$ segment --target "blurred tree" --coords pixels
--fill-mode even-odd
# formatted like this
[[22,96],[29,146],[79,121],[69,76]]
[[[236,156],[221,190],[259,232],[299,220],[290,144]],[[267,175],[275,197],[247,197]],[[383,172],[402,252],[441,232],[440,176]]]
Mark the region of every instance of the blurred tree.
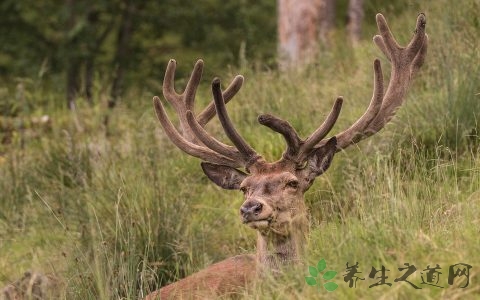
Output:
[[96,1],[90,4],[88,1],[66,0],[65,5],[66,14],[64,39],[61,47],[63,52],[63,60],[65,60],[66,69],[66,94],[68,107],[74,110],[76,97],[81,93],[82,73],[83,73],[84,94],[86,99],[93,106],[93,92],[92,92],[95,69],[95,62],[100,50],[108,35],[112,30],[116,20],[117,4],[115,1]]
[[146,78],[159,78],[163,72],[169,58],[175,57],[182,62],[179,66],[179,78],[189,71],[192,63],[200,56],[208,62],[207,72],[224,68],[228,65],[241,63],[260,62],[259,66],[274,67],[276,51],[275,2],[268,0],[244,0],[234,1],[208,0],[202,1],[180,0],[147,1],[117,0],[4,0],[0,4],[0,79],[14,86],[16,77],[35,78],[40,75],[42,84],[54,84],[55,89],[64,93],[66,101],[60,104],[73,109],[77,97],[82,96],[92,105],[94,101],[93,83],[97,74],[108,81],[101,84],[111,87],[108,98],[108,107],[114,107],[121,95],[128,87],[140,82],[144,86]]
[[114,108],[118,99],[121,95],[124,78],[124,74],[127,62],[131,52],[131,42],[134,31],[135,18],[138,17],[139,13],[145,6],[136,2],[142,3],[134,0],[124,0],[122,4],[123,8],[120,21],[118,26],[115,53],[113,58],[114,74],[112,86],[108,103],[108,108]]
[[[86,16],[87,26],[85,32],[86,36],[91,37],[86,42],[87,51],[85,59],[85,96],[90,105],[94,105],[93,96],[93,85],[95,70],[95,63],[96,59],[100,54],[100,50],[107,37],[112,30],[116,19],[115,15],[110,14],[103,19],[101,17],[106,15],[106,10],[98,7],[98,5],[92,5]],[[106,22],[103,25],[102,22]],[[103,28],[100,31],[99,28]]]
[[[37,10],[38,3],[34,3],[29,7],[33,10],[26,13],[26,7],[29,6],[27,1],[3,0],[0,6],[0,56],[4,58],[0,61],[0,71],[4,74],[8,74],[15,73],[16,76],[24,76],[32,70],[32,62],[35,61],[39,64],[47,57],[38,54],[43,53],[48,49],[54,49],[57,43],[57,37],[53,31],[45,32],[43,27],[52,22],[53,17],[47,14],[43,15],[41,10]],[[52,8],[48,5],[44,5],[42,9],[46,11]]]
[[65,48],[68,49],[65,53],[66,67],[66,91],[67,105],[69,109],[74,110],[75,108],[75,99],[79,91],[80,86],[80,68],[83,54],[82,51],[81,38],[84,32],[82,32],[85,28],[85,23],[78,19],[78,9],[76,0],[66,0],[65,4],[67,12],[65,39]]
[[99,53],[102,45],[112,28],[115,17],[115,1],[79,1],[75,0],[53,1],[41,1],[23,0],[7,1],[0,6],[0,15],[7,18],[0,18],[0,42],[7,46],[0,49],[0,56],[12,57],[12,61],[1,66],[0,70],[7,74],[15,74],[15,76],[30,76],[44,61],[48,61],[49,71],[54,74],[65,73],[65,87],[67,106],[72,109],[75,105],[75,99],[80,91],[82,70],[85,70],[85,91],[89,102],[93,103],[92,92],[92,86],[95,62],[95,58]]
[[318,42],[326,43],[328,39],[328,34],[333,26],[335,13],[334,4],[335,0],[278,0],[278,31],[280,56],[279,61],[280,67],[283,69],[300,64],[308,63],[314,56],[318,49]]
[[[292,66],[305,64],[312,60],[319,49],[320,44],[328,46],[330,39],[330,35],[335,23],[335,0],[278,0],[278,28],[279,52],[279,62],[280,68],[284,69]],[[361,34],[361,26],[363,19],[363,0],[349,0],[347,15],[347,29],[351,43],[355,44],[360,40]]]
[[349,3],[347,15],[347,29],[349,36],[350,41],[354,46],[358,43],[361,37],[361,27],[364,15],[363,4],[363,0],[350,0]]

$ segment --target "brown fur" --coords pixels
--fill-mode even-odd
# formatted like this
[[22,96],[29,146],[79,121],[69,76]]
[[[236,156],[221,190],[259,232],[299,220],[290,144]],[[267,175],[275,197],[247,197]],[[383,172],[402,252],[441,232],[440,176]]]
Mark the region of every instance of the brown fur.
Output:
[[176,282],[166,286],[159,290],[150,294],[145,299],[147,300],[162,299],[209,299],[214,298],[220,295],[233,295],[255,278],[257,265],[254,255],[239,255],[214,264],[209,267]]
[[[257,230],[257,251],[255,256],[251,255],[237,256],[215,264],[201,271],[148,295],[146,299],[208,299],[216,296],[232,294],[251,283],[264,269],[274,273],[279,271],[281,266],[296,262],[302,255],[305,236],[308,232],[307,215],[303,194],[311,184],[307,183],[301,184],[299,179],[295,174],[295,169],[290,165],[285,169],[287,165],[283,162],[278,163],[258,165],[252,170],[252,174],[243,178],[239,188],[245,191],[245,203],[253,199],[263,204],[263,210],[255,219],[246,224]],[[232,176],[224,177],[215,172],[213,177],[209,177],[218,184],[229,186],[233,185],[227,179],[238,180]],[[261,223],[254,221],[264,219],[270,220]],[[293,182],[299,182],[298,186],[289,186]],[[236,170],[232,169],[228,171],[238,174]],[[219,169],[225,171],[224,166]],[[335,147],[330,151],[334,153]]]

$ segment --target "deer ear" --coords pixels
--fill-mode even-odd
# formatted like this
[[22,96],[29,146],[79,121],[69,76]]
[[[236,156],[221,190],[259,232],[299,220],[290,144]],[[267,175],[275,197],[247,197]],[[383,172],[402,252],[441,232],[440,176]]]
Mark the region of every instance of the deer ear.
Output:
[[309,181],[313,181],[317,177],[324,173],[329,167],[333,159],[334,154],[336,153],[337,147],[337,140],[335,136],[328,140],[326,144],[321,147],[316,149],[309,157],[306,169],[308,173],[306,174]]
[[235,189],[239,189],[242,182],[248,175],[247,174],[236,169],[228,166],[220,165],[204,162],[202,162],[201,165],[202,169],[209,179],[219,186],[225,189],[229,189],[231,190]]

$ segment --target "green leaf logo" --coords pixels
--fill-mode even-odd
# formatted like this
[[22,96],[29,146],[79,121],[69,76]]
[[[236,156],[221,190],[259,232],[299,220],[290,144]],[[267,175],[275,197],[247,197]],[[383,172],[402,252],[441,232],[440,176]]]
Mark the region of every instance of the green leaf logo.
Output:
[[328,271],[323,275],[323,279],[326,280],[330,280],[334,278],[337,273],[336,271],[330,271],[332,270]]
[[324,284],[325,289],[330,292],[332,292],[337,289],[338,285],[336,283],[332,282],[328,282]]
[[[337,275],[337,272],[332,270],[326,271],[323,275],[319,272],[323,272],[326,268],[327,264],[325,259],[321,259],[317,264],[317,266],[309,266],[308,269],[310,276],[305,276],[305,280],[308,285],[313,286],[320,284],[322,279],[326,281],[331,280]],[[338,288],[338,284],[334,282],[327,282],[322,285],[328,292],[332,292]],[[320,274],[322,278],[317,278]]]
[[318,276],[318,272],[316,268],[312,266],[309,266],[309,272],[312,277],[316,277]]
[[318,262],[317,267],[318,271],[321,272],[326,268],[326,263],[325,259],[322,259]]
[[316,279],[313,277],[307,277],[306,275],[305,279],[307,284],[311,286],[313,286],[317,284]]

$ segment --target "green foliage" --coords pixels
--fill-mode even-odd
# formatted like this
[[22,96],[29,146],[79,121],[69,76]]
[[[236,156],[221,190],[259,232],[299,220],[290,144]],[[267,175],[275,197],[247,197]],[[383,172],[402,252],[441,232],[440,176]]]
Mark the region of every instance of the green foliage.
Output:
[[[86,60],[91,59],[95,67],[95,75],[109,81],[120,64],[125,70],[126,87],[145,82],[145,78],[161,78],[168,59],[173,58],[190,63],[199,57],[203,57],[213,70],[223,69],[229,65],[238,65],[242,60],[261,61],[263,66],[273,67],[275,63],[276,45],[276,10],[274,1],[222,1],[218,0],[200,1],[175,0],[161,1],[133,2],[126,0],[102,1],[66,1],[59,3],[48,1],[34,1],[28,0],[12,1],[6,0],[0,6],[0,42],[3,46],[0,50],[0,75],[8,83],[15,76],[34,78],[41,74],[45,82],[53,82],[63,90],[66,83],[63,77],[75,64],[82,64],[81,73],[86,73]],[[122,29],[122,16],[132,2],[134,9],[129,31],[131,38],[122,51],[128,52],[128,59],[120,61],[117,55],[118,40],[121,35],[126,36]],[[186,75],[190,70],[190,64],[179,64],[179,75]]]
[[[480,65],[472,62],[480,60],[480,48],[478,42],[479,18],[476,12],[480,7],[480,3],[476,1],[467,1],[461,8],[450,11],[442,11],[429,23],[438,30],[435,35],[430,38],[432,42],[427,63],[428,69],[424,72],[419,84],[424,87],[423,92],[414,98],[431,98],[436,100],[433,106],[427,102],[411,100],[415,103],[405,114],[411,114],[410,121],[414,128],[419,128],[415,134],[416,142],[425,145],[428,150],[434,152],[440,143],[446,150],[453,149],[460,151],[474,151],[480,147],[480,124],[479,120],[480,104],[480,82],[475,78],[475,74],[480,74]],[[439,42],[443,40],[448,40],[449,45]],[[409,133],[407,144],[412,139]],[[435,65],[429,62],[442,62]],[[432,115],[436,116],[432,121]]]

